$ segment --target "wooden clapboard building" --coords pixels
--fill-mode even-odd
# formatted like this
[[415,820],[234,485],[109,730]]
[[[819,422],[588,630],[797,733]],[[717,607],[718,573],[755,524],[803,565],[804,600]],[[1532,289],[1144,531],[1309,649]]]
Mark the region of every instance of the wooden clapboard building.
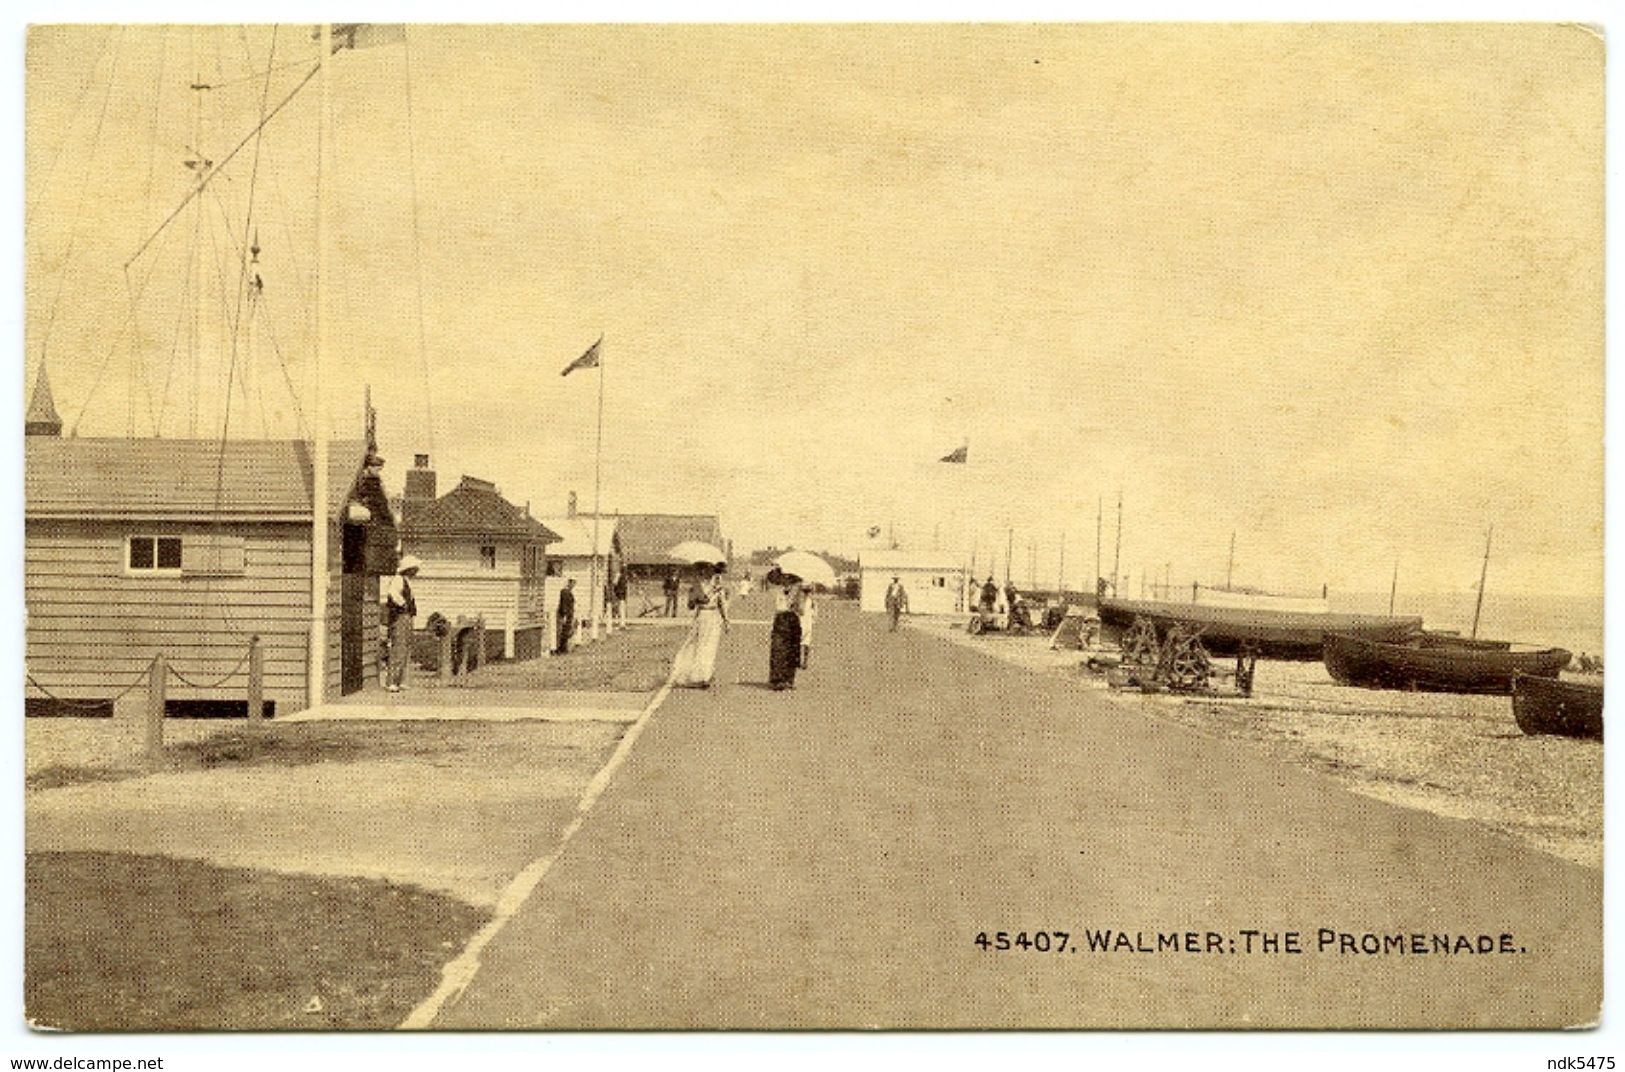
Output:
[[717,515],[661,514],[619,514],[616,518],[631,593],[629,614],[636,615],[643,609],[660,606],[663,602],[662,586],[665,578],[673,568],[686,572],[689,564],[668,555],[669,550],[685,542],[696,541],[709,544],[723,551],[725,559],[731,556],[731,544],[724,538]]
[[579,625],[585,625],[596,617],[602,620],[605,586],[622,567],[622,555],[617,523],[614,518],[601,518],[596,525],[596,546],[594,542],[595,524],[589,517],[544,517],[544,523],[560,534],[560,542],[550,548],[547,569],[553,584],[553,602],[556,606],[558,590],[573,579],[576,583],[576,613]]
[[[465,475],[455,489],[436,499],[436,481],[427,455],[419,454],[408,473],[400,510],[402,550],[423,560],[421,570],[413,585],[417,627],[423,628],[429,615],[438,614],[448,619],[484,617],[487,626],[488,658],[532,659],[545,651],[547,548],[561,536],[529,515],[529,511],[505,500],[493,483]],[[493,646],[500,636],[500,651]]]
[[[169,662],[168,709],[172,714],[246,714],[246,649],[256,634],[264,650],[264,697],[275,715],[309,707],[308,659],[312,633],[312,445],[300,440],[226,440],[61,438],[59,426],[31,408],[25,445],[26,708],[30,714],[114,714],[114,702],[160,652]],[[377,474],[379,463],[363,442],[334,442],[329,447],[327,591],[324,701],[377,682],[378,576],[394,570],[395,522]],[[127,693],[120,705],[145,703],[144,684]]]

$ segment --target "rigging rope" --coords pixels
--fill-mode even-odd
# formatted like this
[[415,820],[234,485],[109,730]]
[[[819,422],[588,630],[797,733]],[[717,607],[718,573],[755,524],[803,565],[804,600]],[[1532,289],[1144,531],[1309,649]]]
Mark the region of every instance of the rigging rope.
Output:
[[32,200],[26,204],[24,221],[34,220],[41,201],[51,186],[50,181],[71,137],[73,127],[77,122],[81,108],[90,91],[95,85],[94,72],[99,66],[118,27],[109,27],[103,37],[95,58],[89,68],[90,73],[75,100],[70,113],[70,117],[63,129],[63,135],[56,148],[51,154],[50,162],[38,176],[39,188]]
[[197,253],[196,237],[194,232],[194,240],[188,250],[185,281],[182,296],[182,302],[178,303],[175,330],[170,356],[166,371],[159,408],[154,422],[154,436],[162,438],[163,420],[167,409],[175,362],[178,353],[180,341],[190,302],[191,284]]
[[221,161],[214,165],[200,183],[195,186],[150,236],[141,243],[127,263],[131,263],[140,258],[151,244],[173,221],[225,168],[246,145],[311,81],[322,67],[317,63],[261,121],[255,128],[232,148]]
[[85,217],[83,210],[84,198],[89,186],[89,181],[99,147],[101,135],[112,95],[123,39],[123,27],[114,49],[108,82],[94,131],[91,149],[76,200],[70,235],[60,271],[55,296],[50,307],[41,343],[41,361],[43,365],[68,274],[72,264],[73,250],[78,238],[80,226]]
[[[130,286],[129,272],[124,271],[126,293],[132,305],[131,316],[135,328],[130,353],[130,366],[127,388],[127,436],[134,439],[136,432],[136,416],[135,411],[137,380],[145,384],[146,379],[144,365],[141,361],[141,335],[138,310],[135,306],[135,296]],[[167,34],[160,37],[160,54],[149,134],[149,149],[146,174],[143,186],[143,218],[151,213],[153,180],[157,151],[157,132],[167,60]],[[149,417],[151,412],[150,386],[148,388]]]
[[[236,307],[229,318],[231,337],[215,475],[214,527],[217,540],[224,527],[220,514],[223,496],[223,475],[230,423],[232,386],[235,379],[243,304],[248,286],[249,261],[244,255],[254,217],[254,204],[262,136],[265,123],[264,111],[269,99],[270,75],[268,70],[261,102],[261,122],[257,124],[247,197],[242,243],[237,248],[240,269],[236,289]],[[233,628],[240,628],[223,600],[218,603],[221,620]],[[274,62],[277,28],[273,27],[268,63]],[[212,591],[212,574],[205,582],[206,593]]]
[[[133,304],[131,309],[121,321],[117,333],[98,367],[95,377],[70,430],[70,436],[77,435],[78,427],[100,387],[112,358],[132,326]],[[158,263],[154,262],[147,272],[136,292],[137,303],[155,273]]]
[[415,142],[413,122],[410,35],[403,32],[403,46],[406,89],[405,101],[411,198],[412,231],[416,282],[418,351],[423,379],[421,396],[424,402],[430,455],[436,457],[434,432],[433,395],[426,344],[422,248],[419,218],[419,195],[415,154]]

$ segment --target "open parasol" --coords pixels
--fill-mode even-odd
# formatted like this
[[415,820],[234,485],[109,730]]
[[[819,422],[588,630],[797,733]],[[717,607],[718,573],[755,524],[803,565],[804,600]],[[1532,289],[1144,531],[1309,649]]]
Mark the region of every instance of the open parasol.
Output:
[[775,559],[775,568],[782,573],[795,576],[803,583],[831,588],[836,586],[836,576],[832,567],[818,555],[803,551],[789,551]]
[[705,563],[720,566],[726,566],[727,556],[722,550],[706,542],[695,540],[687,540],[667,550],[666,554],[671,558],[691,564]]

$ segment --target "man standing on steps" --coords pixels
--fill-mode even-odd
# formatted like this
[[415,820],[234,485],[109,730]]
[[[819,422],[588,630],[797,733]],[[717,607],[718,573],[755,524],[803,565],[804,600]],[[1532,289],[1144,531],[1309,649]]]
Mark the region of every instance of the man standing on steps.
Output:
[[894,576],[885,596],[885,604],[890,624],[890,631],[898,631],[900,616],[908,611],[908,601],[907,594],[898,576]]
[[575,599],[573,591],[576,582],[572,577],[561,591],[557,607],[557,642],[554,653],[560,655],[567,654],[570,649],[570,643],[576,627]]

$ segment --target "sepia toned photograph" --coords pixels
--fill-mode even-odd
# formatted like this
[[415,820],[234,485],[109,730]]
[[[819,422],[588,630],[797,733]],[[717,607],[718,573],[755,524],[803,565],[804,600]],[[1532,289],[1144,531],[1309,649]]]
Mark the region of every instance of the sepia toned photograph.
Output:
[[37,24],[26,31],[22,174],[23,1022],[33,1033],[1461,1029],[1594,1029],[1603,1016],[1605,34],[1574,23],[1093,23],[469,24]]

